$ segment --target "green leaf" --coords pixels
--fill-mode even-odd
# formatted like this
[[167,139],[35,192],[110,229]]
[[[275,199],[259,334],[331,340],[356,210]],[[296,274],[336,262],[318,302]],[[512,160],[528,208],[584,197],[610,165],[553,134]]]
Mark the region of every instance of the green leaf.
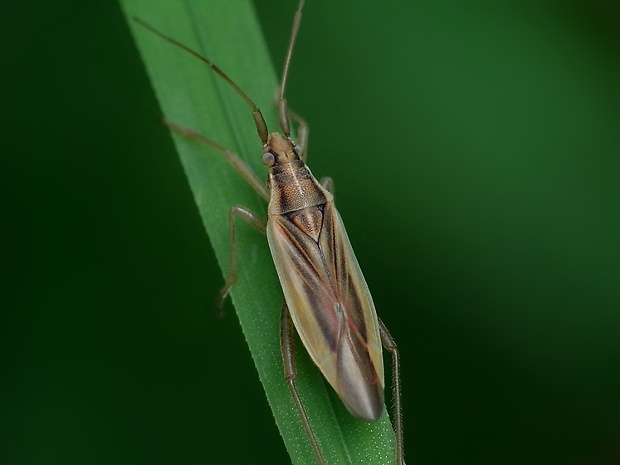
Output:
[[[261,108],[272,131],[278,126],[273,97],[278,83],[252,4],[248,1],[195,1],[155,2],[144,0],[120,0],[151,80],[165,119],[198,132],[239,154],[261,178],[267,175],[261,160],[262,149],[249,109],[238,95],[199,60],[131,21],[134,16],[151,24],[159,30],[208,57],[227,73]],[[284,379],[279,344],[279,321],[282,304],[282,295],[265,237],[241,223],[237,229],[238,280],[232,291],[232,300],[278,427],[294,464],[315,464],[315,459]],[[352,417],[326,383],[303,349],[296,350],[298,388],[325,457],[329,464],[386,464],[395,456],[394,435],[386,413],[378,422],[366,423]],[[225,276],[228,272],[229,253],[228,212],[233,205],[241,204],[266,218],[266,205],[219,153],[172,132],[173,138],[209,237]]]

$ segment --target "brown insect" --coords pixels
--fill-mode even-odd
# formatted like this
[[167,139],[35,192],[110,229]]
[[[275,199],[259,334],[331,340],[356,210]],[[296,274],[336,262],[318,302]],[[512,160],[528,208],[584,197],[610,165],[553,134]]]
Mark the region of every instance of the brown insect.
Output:
[[[317,460],[322,465],[326,462],[296,387],[293,342],[293,326],[312,359],[351,413],[362,420],[376,421],[384,411],[384,373],[382,345],[392,354],[394,411],[393,422],[397,443],[396,464],[404,465],[399,358],[396,344],[383,323],[378,319],[370,292],[352,248],[341,218],[335,207],[331,179],[316,180],[305,162],[308,128],[304,120],[288,109],[284,95],[290,62],[300,23],[304,0],[301,0],[296,13],[285,63],[278,101],[280,126],[283,134],[269,133],[261,112],[248,96],[223,72],[208,59],[135,17],[137,23],[203,61],[232,87],[250,107],[263,148],[262,161],[269,170],[267,188],[239,156],[192,130],[167,122],[171,128],[224,154],[231,164],[268,203],[268,222],[239,204],[230,210],[229,217],[231,250],[230,259],[230,273],[220,295],[220,302],[224,301],[235,282],[237,270],[235,220],[242,219],[261,232],[266,232],[269,245],[285,299],[281,319],[281,346],[286,380]],[[298,144],[292,140],[289,120],[298,123]]]

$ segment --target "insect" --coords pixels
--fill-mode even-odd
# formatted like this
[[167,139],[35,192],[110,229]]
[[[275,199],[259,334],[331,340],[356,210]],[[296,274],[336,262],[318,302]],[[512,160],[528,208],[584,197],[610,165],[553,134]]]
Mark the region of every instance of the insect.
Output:
[[[384,372],[382,346],[392,354],[394,411],[393,422],[397,444],[395,462],[404,465],[399,356],[396,344],[385,326],[377,316],[372,298],[334,202],[331,179],[316,180],[306,164],[308,126],[302,118],[288,109],[284,93],[294,46],[299,30],[304,0],[300,0],[296,12],[279,91],[278,105],[279,121],[282,133],[269,132],[260,110],[235,82],[207,58],[137,18],[132,19],[148,30],[201,60],[223,79],[249,105],[263,148],[262,161],[269,171],[266,187],[241,158],[214,141],[190,129],[166,122],[174,130],[220,152],[252,187],[268,202],[267,221],[247,208],[237,205],[229,212],[230,244],[230,272],[219,297],[221,303],[226,299],[237,278],[236,236],[235,229],[236,220],[243,220],[266,235],[285,300],[282,311],[280,329],[281,349],[286,381],[318,463],[322,465],[326,462],[295,384],[296,377],[293,343],[295,329],[312,359],[350,412],[361,420],[376,421],[384,412]],[[289,120],[298,125],[298,143],[293,142]]]

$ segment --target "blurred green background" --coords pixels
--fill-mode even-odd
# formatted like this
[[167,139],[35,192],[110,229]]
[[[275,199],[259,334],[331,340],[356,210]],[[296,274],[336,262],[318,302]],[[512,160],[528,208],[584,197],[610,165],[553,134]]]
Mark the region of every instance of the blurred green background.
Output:
[[[610,1],[424,1],[388,3],[316,2],[308,0],[289,84],[288,102],[311,122],[310,163],[316,175],[334,177],[338,204],[382,317],[402,351],[406,445],[408,464],[620,464],[620,161],[618,143],[620,116],[619,7]],[[118,5],[112,1],[8,2],[0,18],[2,45],[2,229],[4,280],[1,333],[2,380],[0,464],[287,463],[287,458],[233,311],[222,322],[213,317],[209,307],[223,281],[166,129],[158,123],[158,106]],[[277,69],[281,68],[296,0],[255,1]]]

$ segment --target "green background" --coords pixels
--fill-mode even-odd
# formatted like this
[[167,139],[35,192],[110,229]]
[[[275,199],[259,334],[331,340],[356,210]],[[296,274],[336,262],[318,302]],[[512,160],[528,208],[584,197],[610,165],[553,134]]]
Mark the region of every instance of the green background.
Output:
[[[382,316],[402,351],[406,448],[409,464],[620,464],[620,213],[618,7],[606,1],[468,2],[318,3],[308,0],[289,84],[288,102],[311,123],[310,162],[315,175],[335,178],[338,205]],[[3,52],[0,115],[2,119],[2,264],[5,272],[0,340],[2,357],[0,463],[21,464],[150,463],[288,463],[233,311],[224,321],[214,318],[209,308],[223,281],[166,129],[158,123],[159,110],[119,7],[115,2],[9,2],[0,18]],[[286,48],[295,1],[256,1],[256,6],[278,70]]]

